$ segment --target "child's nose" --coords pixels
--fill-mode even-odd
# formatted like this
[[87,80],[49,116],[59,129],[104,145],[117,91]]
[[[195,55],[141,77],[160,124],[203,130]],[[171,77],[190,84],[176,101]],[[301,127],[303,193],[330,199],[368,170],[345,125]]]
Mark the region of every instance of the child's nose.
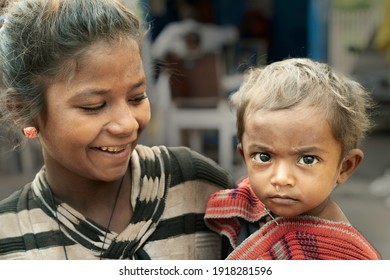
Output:
[[280,187],[285,186],[293,186],[294,184],[294,179],[293,172],[292,168],[288,162],[284,162],[282,161],[277,163],[276,164],[275,162],[271,180],[271,184],[276,187],[276,186]]

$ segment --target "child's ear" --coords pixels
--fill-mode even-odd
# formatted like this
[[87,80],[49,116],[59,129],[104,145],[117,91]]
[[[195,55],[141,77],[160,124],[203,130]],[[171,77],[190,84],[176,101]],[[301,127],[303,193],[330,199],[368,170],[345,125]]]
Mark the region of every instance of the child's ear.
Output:
[[243,148],[242,150],[242,145],[240,142],[237,146],[237,149],[241,156],[243,160],[245,160],[244,155]]
[[364,153],[359,149],[352,149],[346,156],[341,164],[339,176],[337,183],[340,185],[346,182],[349,177],[353,174],[361,162],[364,157]]

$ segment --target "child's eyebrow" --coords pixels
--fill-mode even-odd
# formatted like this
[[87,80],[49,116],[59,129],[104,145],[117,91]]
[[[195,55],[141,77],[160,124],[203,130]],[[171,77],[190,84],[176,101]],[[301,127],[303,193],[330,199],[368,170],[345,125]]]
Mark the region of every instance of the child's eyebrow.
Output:
[[[291,150],[290,154],[296,155],[297,154],[310,154],[327,153],[327,151],[318,147],[314,146],[306,146],[308,147],[303,147],[291,148]],[[268,146],[263,144],[253,143],[248,146],[248,149],[255,150],[259,150],[272,153],[275,150],[270,146]]]
[[298,154],[302,154],[319,153],[326,153],[327,151],[318,147],[314,146],[309,146],[307,147],[303,147],[293,148],[293,153]]
[[273,149],[269,146],[262,144],[255,143],[251,144],[247,147],[250,149],[260,150],[267,151],[272,151]]

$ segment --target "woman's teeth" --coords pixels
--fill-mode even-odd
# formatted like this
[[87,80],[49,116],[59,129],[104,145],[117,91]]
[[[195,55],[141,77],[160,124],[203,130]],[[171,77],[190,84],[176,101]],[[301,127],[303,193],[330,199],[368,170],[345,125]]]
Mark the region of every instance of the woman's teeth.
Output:
[[99,147],[99,149],[105,152],[116,153],[118,153],[124,150],[125,150],[126,147],[122,147],[124,146],[120,147]]

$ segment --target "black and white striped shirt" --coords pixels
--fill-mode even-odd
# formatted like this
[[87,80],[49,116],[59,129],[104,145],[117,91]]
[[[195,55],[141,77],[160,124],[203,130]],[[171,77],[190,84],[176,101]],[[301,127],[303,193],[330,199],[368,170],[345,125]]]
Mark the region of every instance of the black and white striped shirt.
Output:
[[139,144],[131,156],[132,180],[132,198],[133,216],[127,228],[121,233],[109,232],[105,238],[106,228],[87,219],[73,208],[53,197],[46,181],[45,168],[42,168],[33,181],[0,203],[0,259],[99,259],[101,256],[106,259],[221,259],[221,238],[206,227],[203,219],[207,200],[212,193],[224,188],[234,188],[235,184],[231,176],[214,162],[187,148],[147,147]]

